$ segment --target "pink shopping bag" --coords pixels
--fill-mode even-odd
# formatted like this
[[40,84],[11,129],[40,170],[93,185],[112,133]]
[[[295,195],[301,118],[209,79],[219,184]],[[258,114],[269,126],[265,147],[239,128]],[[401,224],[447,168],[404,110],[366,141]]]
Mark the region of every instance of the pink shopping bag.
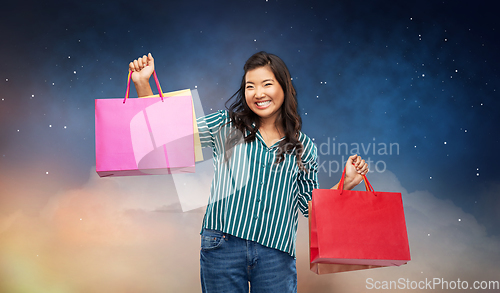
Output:
[[195,162],[193,132],[193,108],[191,96],[182,96],[164,97],[155,72],[154,76],[160,95],[156,98],[128,98],[130,89],[131,73],[129,73],[127,89],[125,99],[95,99],[96,163],[96,170],[99,176],[125,176],[180,173],[185,172],[191,173],[195,171]]

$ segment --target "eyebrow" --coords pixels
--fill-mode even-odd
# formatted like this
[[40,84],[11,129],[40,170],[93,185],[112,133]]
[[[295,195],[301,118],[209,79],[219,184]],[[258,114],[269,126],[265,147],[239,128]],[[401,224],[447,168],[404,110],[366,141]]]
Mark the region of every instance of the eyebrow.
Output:
[[[274,81],[274,79],[265,79],[267,80],[263,80],[262,83],[269,81]],[[255,84],[251,81],[247,81],[246,83]]]

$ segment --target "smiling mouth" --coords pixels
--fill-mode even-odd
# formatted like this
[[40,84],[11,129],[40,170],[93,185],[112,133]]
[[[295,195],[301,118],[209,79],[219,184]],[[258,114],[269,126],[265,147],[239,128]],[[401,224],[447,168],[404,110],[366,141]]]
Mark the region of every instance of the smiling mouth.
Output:
[[269,99],[268,101],[256,102],[256,105],[259,107],[263,107],[268,106],[271,102]]

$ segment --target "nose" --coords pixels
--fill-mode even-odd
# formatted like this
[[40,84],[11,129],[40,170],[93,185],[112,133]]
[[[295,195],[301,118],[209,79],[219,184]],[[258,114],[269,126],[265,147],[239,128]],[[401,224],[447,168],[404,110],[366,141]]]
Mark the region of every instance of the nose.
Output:
[[257,98],[261,98],[265,96],[264,91],[259,87],[260,88],[256,88],[255,93],[255,97]]

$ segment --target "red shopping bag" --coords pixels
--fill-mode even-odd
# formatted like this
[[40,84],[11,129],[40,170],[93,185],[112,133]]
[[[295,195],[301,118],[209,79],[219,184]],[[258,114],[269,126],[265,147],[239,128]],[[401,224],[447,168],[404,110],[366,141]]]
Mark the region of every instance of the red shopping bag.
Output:
[[95,99],[96,163],[96,170],[100,177],[111,176],[124,176],[179,173],[195,171],[194,134],[192,97],[190,95],[180,96],[164,97],[155,72],[154,76],[159,92],[159,97],[129,99],[131,73],[129,73],[127,89],[125,99]]
[[374,191],[368,180],[364,177],[366,191],[343,190],[345,174],[345,168],[338,189],[313,189],[312,200],[309,205],[310,268],[314,273],[321,274],[391,266],[400,266],[411,260],[401,193]]

